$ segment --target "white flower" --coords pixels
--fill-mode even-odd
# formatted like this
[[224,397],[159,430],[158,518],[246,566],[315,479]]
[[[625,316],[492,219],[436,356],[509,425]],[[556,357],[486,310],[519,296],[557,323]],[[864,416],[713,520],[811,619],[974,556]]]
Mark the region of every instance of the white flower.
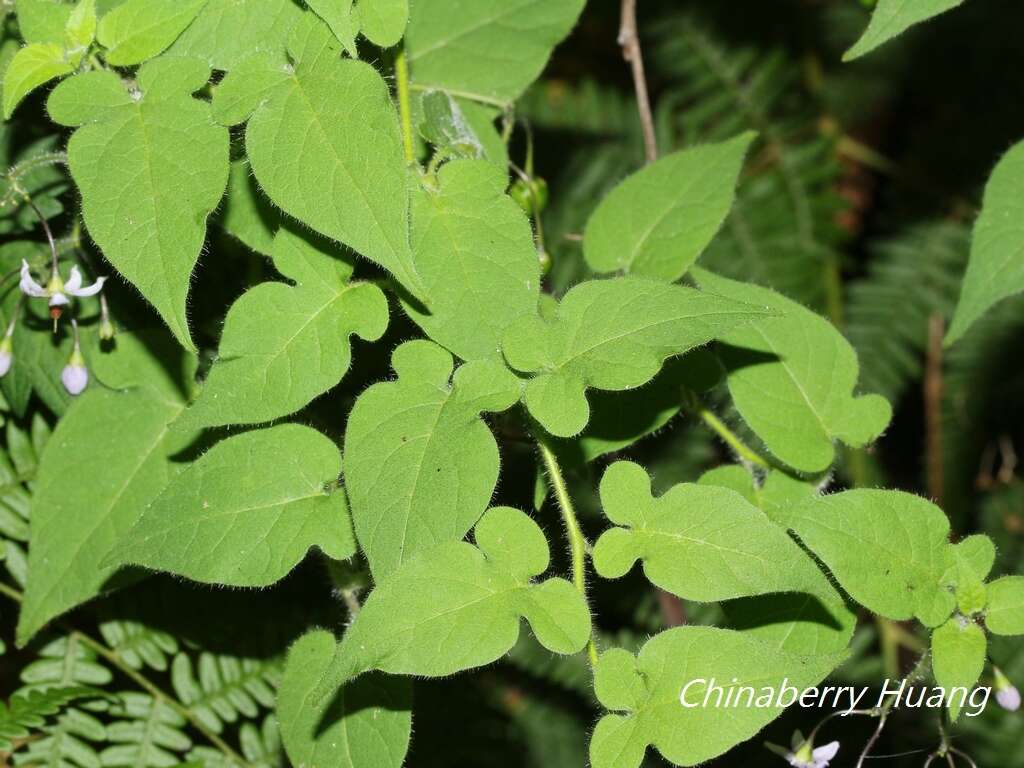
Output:
[[813,748],[810,741],[803,743],[795,753],[791,752],[786,756],[790,765],[796,768],[826,768],[838,752],[840,745],[838,741],[834,741],[821,747]]
[[82,393],[88,384],[89,374],[85,359],[81,352],[80,347],[77,323],[72,318],[72,324],[74,332],[74,345],[72,353],[67,364],[62,370],[61,379],[65,388],[73,397]]
[[45,288],[35,281],[31,274],[30,268],[27,262],[23,260],[21,269],[20,290],[26,295],[33,298],[48,298],[51,310],[56,310],[57,314],[70,303],[69,297],[87,297],[95,295],[100,292],[107,278],[102,276],[92,284],[83,288],[83,278],[77,266],[72,267],[68,280],[64,282],[55,270]]
[[998,667],[994,667],[996,698],[1000,706],[1006,710],[1014,712],[1020,709],[1021,702],[1021,696],[1019,691]]

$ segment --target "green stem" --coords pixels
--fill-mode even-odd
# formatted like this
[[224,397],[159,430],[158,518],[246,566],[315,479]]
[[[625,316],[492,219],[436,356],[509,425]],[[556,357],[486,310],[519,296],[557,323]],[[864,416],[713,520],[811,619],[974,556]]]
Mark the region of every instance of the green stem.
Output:
[[[544,437],[537,433],[536,439],[551,487],[560,508],[570,545],[573,582],[586,603],[587,596],[585,559],[588,547],[579,524],[567,486],[556,456]],[[598,657],[596,645],[592,635],[588,642],[587,651],[591,666],[596,666]]]
[[747,445],[723,422],[715,414],[705,407],[695,395],[688,394],[686,405],[743,460],[765,469],[770,469],[771,465],[767,460]]
[[397,53],[395,61],[396,81],[405,158],[407,163],[411,164],[415,162],[415,153],[413,136],[410,89],[408,63],[404,46]]

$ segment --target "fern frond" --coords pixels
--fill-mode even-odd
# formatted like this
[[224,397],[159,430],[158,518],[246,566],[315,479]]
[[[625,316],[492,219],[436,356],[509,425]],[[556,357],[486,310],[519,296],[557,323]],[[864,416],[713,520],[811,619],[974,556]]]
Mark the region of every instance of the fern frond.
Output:
[[0,752],[12,752],[14,741],[27,737],[33,729],[37,729],[44,725],[46,718],[59,712],[73,701],[101,694],[96,689],[83,686],[62,686],[46,688],[22,690],[13,695],[7,705],[0,701]]
[[846,334],[857,351],[861,366],[860,385],[864,390],[885,395],[892,403],[897,401],[909,383],[920,378],[927,348],[929,317],[937,312],[948,320],[956,304],[961,280],[968,254],[970,234],[965,225],[952,222],[933,222],[917,226],[873,248],[868,275],[850,285],[847,303]]
[[275,660],[242,659],[202,652],[196,664],[186,653],[178,653],[171,666],[171,678],[174,691],[181,702],[190,709],[205,726],[215,733],[221,733],[225,723],[233,723],[240,719],[252,719],[260,715],[260,707],[269,709],[275,705],[275,691],[281,675],[281,661]]
[[184,753],[192,747],[192,741],[184,732],[186,720],[163,702],[155,700],[150,695],[134,692],[119,693],[119,703],[111,709],[110,715],[121,719],[107,726],[107,740],[112,743],[99,754],[104,766],[131,768],[163,767],[175,765]]

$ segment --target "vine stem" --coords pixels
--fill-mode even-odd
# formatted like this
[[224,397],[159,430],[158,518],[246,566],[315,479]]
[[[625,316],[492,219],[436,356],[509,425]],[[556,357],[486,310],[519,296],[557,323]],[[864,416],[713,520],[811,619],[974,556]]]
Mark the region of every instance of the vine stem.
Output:
[[408,62],[404,46],[399,49],[395,59],[396,80],[405,159],[408,164],[415,163],[415,154],[413,134],[410,89]]
[[717,416],[712,412],[691,392],[684,393],[685,407],[689,408],[742,459],[764,469],[770,469],[771,465],[764,457],[748,446]]
[[636,12],[637,0],[622,0],[620,26],[618,41],[625,59],[630,65],[633,77],[645,148],[646,161],[651,164],[659,157],[653,115],[645,73],[642,51],[639,38]]
[[[878,724],[862,751],[856,764],[856,768],[863,768],[864,762],[869,759],[870,753],[879,739],[887,723],[888,718],[894,705],[894,699],[890,697],[878,711]],[[911,683],[920,675],[928,659],[928,653],[922,653],[909,673],[905,676],[904,681]]]
[[[225,756],[242,766],[249,765],[243,757],[215,733],[206,727],[195,715],[192,711],[167,694],[124,661],[117,652],[80,630],[71,629],[70,634],[75,640],[89,647],[153,697],[166,705],[183,717],[212,744],[218,748]],[[23,593],[0,581],[0,593],[18,603],[23,603]]]
[[[585,559],[588,546],[581,530],[565,480],[556,456],[545,438],[537,433],[536,439],[550,484],[560,508],[570,545],[573,582],[585,601],[587,600]],[[588,658],[592,667],[596,665],[598,658],[596,645],[591,634],[587,647]]]

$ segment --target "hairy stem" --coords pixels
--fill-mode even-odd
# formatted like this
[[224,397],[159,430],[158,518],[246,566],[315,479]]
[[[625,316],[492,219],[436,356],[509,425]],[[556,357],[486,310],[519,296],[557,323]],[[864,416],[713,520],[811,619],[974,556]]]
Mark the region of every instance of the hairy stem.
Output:
[[618,41],[625,59],[630,64],[633,78],[644,141],[646,162],[652,163],[659,157],[653,116],[645,73],[642,51],[639,38],[636,12],[637,0],[621,0],[621,20]]
[[413,134],[410,89],[408,63],[404,46],[398,50],[395,61],[396,82],[405,159],[408,164],[415,163],[415,154]]
[[771,467],[770,463],[758,453],[744,443],[727,425],[705,406],[695,394],[688,392],[684,392],[684,407],[689,409],[692,413],[698,417],[734,451],[742,460],[767,470]]
[[[567,486],[556,456],[545,438],[538,433],[536,439],[549,481],[562,515],[567,537],[570,544],[573,582],[585,601],[587,600],[585,559],[588,547],[581,530]],[[592,635],[587,646],[588,657],[592,666],[596,665],[598,656],[595,642]]]

